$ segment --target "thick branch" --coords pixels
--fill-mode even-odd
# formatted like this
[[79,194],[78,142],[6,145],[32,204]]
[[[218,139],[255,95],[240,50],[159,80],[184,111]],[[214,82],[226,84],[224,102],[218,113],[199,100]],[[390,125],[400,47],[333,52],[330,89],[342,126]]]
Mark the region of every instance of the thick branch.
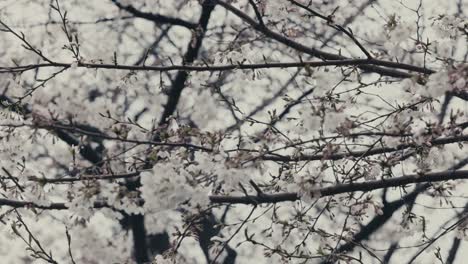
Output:
[[95,175],[84,175],[77,177],[73,177],[51,178],[42,178],[34,176],[29,176],[28,179],[30,181],[38,182],[42,184],[49,184],[68,183],[81,181],[100,180],[110,180],[125,179],[135,177],[140,175],[142,171],[139,171],[135,172],[126,173],[118,174]]
[[[8,206],[16,208],[36,208],[40,209],[57,210],[67,210],[68,208],[65,203],[52,203],[48,205],[38,205],[31,201],[22,201],[6,199],[0,198],[0,206]],[[99,208],[110,207],[104,203],[99,202],[95,202],[93,206],[95,208]]]
[[[90,162],[94,165],[98,166],[102,161],[102,157],[101,153],[97,151],[89,144],[84,144],[80,145],[80,141],[73,136],[69,134],[64,130],[60,128],[54,127],[50,127],[48,130],[56,134],[56,136],[70,146],[76,146],[80,146],[79,150],[79,152],[82,157]],[[24,116],[33,113],[28,105],[22,105],[19,113]],[[4,95],[0,95],[0,101],[4,101],[8,103],[8,105],[14,105],[15,103],[9,97]],[[1,107],[6,109],[6,106],[2,104]],[[95,131],[99,131],[97,128]]]
[[457,237],[456,236],[453,240],[453,243],[449,251],[446,262],[445,263],[449,264],[453,264],[455,260],[461,244],[461,239],[460,239]]
[[[441,172],[422,174],[424,175],[416,174],[410,175],[386,179],[346,184],[339,184],[310,191],[314,194],[318,194],[322,197],[358,191],[365,192],[380,189],[407,185],[407,184],[436,182],[461,179],[468,179],[468,170],[464,170],[456,171],[450,170]],[[248,204],[275,203],[289,201],[295,201],[300,199],[300,194],[293,192],[287,193],[268,194],[241,196],[233,196],[213,195],[209,196],[211,203],[216,204],[220,203],[237,204]],[[46,209],[55,209],[62,210],[67,209],[64,203],[52,203],[50,206],[38,205],[33,202],[4,199],[0,199],[0,206],[4,205],[14,207],[28,207]],[[108,207],[105,203],[98,202],[93,206],[96,208]]]
[[[312,61],[290,62],[252,63],[254,64],[243,63],[223,65],[206,65],[201,66],[193,65],[181,65],[159,66],[144,66],[129,65],[101,64],[80,62],[75,66],[78,68],[103,69],[111,69],[135,71],[150,71],[165,72],[176,71],[211,72],[235,70],[277,69],[278,68],[303,68],[305,67],[312,68],[328,66],[360,66],[367,65],[371,66],[376,61],[365,59],[350,59],[344,58],[342,59],[323,61]],[[67,68],[71,67],[72,63],[53,62],[55,63],[45,63],[24,65],[8,67],[9,66],[0,66],[0,73],[23,72],[40,68],[57,67]],[[389,65],[389,67],[399,68],[400,65],[398,63]]]
[[180,147],[210,152],[214,150],[213,149],[206,147],[189,143],[169,142],[161,142],[145,140],[140,140],[123,138],[116,136],[111,136],[101,132],[96,132],[74,126],[70,126],[61,124],[59,122],[55,124],[45,124],[37,127],[46,129],[51,130],[51,129],[63,131],[68,131],[97,138],[101,138],[107,140],[119,141],[124,142],[144,145],[161,146]]
[[[190,64],[194,62],[202,45],[202,44],[207,28],[211,14],[214,9],[215,5],[212,4],[211,1],[205,0],[202,5],[202,12],[199,20],[197,30],[193,33],[197,35],[192,39],[188,45],[187,50],[185,54],[183,59],[184,63]],[[180,98],[181,94],[183,90],[186,86],[186,81],[188,77],[188,73],[185,71],[179,71],[177,74],[170,91],[168,95],[168,100],[164,108],[164,111],[159,123],[160,124],[164,124],[167,122],[167,118],[171,116],[175,111]]]
[[[430,182],[435,182],[462,179],[468,179],[468,170],[461,170],[459,171],[446,171],[421,175],[417,174],[398,177],[380,180],[369,181],[356,183],[342,184],[335,185],[328,187],[320,188],[312,191],[313,194],[318,194],[322,197],[351,192],[359,191],[363,192],[392,187],[403,186],[408,184]],[[245,196],[231,196],[213,195],[209,197],[212,203],[246,204],[275,203],[287,201],[295,201],[300,199],[299,193],[292,192],[290,193],[264,194],[260,196],[253,195]]]
[[[430,187],[430,184],[425,184],[420,186],[400,199],[386,204],[382,210],[384,212],[380,215],[376,215],[367,225],[363,226],[359,232],[355,234],[352,240],[344,244],[338,248],[335,252],[335,254],[352,251],[360,242],[366,240],[392,218],[393,214],[398,210],[404,205],[414,203],[418,195]],[[325,261],[321,264],[329,264],[330,262]]]
[[119,9],[124,10],[130,13],[136,17],[146,19],[158,24],[169,24],[176,25],[184,27],[191,29],[195,29],[197,26],[196,24],[182,19],[170,17],[158,14],[143,12],[139,10],[138,10],[131,5],[124,5],[119,2],[120,1],[115,0],[111,0]]

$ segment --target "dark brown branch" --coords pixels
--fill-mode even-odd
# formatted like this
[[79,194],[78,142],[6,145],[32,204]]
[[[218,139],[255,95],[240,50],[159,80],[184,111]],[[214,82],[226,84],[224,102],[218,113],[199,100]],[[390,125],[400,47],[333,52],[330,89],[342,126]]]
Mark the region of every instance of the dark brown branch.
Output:
[[124,10],[130,13],[136,17],[145,19],[153,22],[159,24],[168,24],[180,26],[185,27],[189,29],[195,29],[197,26],[197,24],[178,18],[169,17],[164,15],[145,12],[138,10],[131,5],[124,5],[120,3],[120,2],[116,0],[112,0],[112,1],[119,9]]
[[[187,45],[186,51],[183,57],[183,64],[192,64],[198,56],[200,50],[206,33],[212,12],[216,6],[211,1],[206,0],[201,3],[202,10],[195,30],[192,31],[192,37],[190,41]],[[188,71],[178,71],[168,95],[167,102],[164,106],[163,113],[159,121],[159,125],[167,124],[169,117],[173,115],[176,110],[179,100],[184,89],[189,75]],[[129,218],[133,232],[135,256],[137,263],[145,263],[149,261],[147,251],[147,246],[145,242],[147,238],[145,227],[144,215],[132,215]],[[141,185],[141,183],[138,178],[133,185],[134,187],[130,186],[129,190],[135,189]],[[160,141],[160,137],[157,133],[152,139],[156,141]],[[170,245],[166,245],[162,248],[156,248],[157,251],[161,251]],[[149,168],[152,166],[148,161],[145,167]]]
[[222,246],[218,253],[213,259],[210,263],[213,264],[219,263],[216,261],[223,252],[226,247],[227,247],[229,242],[239,233],[242,228],[252,216],[256,208],[255,206],[254,206],[248,215],[242,222],[239,226],[234,232],[227,240],[222,243]]
[[293,0],[288,1],[299,7],[311,13],[315,16],[319,17],[327,22],[328,25],[338,31],[342,32],[348,36],[361,50],[367,57],[368,59],[372,59],[371,55],[364,47],[354,36],[354,34],[350,31],[352,30],[346,30],[343,26],[335,24],[332,18],[332,16],[326,16],[322,15],[315,11],[311,9],[307,6]]
[[238,121],[234,124],[225,129],[226,133],[228,133],[238,128],[248,120],[254,116],[256,114],[264,109],[282,95],[283,95],[288,88],[295,80],[295,79],[299,74],[301,70],[300,68],[296,70],[296,71],[286,83],[282,85],[282,86],[277,92],[267,99],[264,100],[264,101],[248,114],[243,119]]
[[[37,49],[31,44],[29,42],[26,38],[24,34],[22,32],[18,33],[16,32],[12,29],[6,24],[0,20],[0,25],[1,25],[6,29],[4,30],[3,29],[0,31],[3,31],[9,32],[19,39],[23,42],[23,47],[27,50],[31,51],[37,55],[45,61],[49,63],[54,63],[54,62],[46,57],[41,51]],[[0,68],[1,70],[1,66]]]
[[468,217],[466,213],[458,217],[460,218],[458,220],[458,221],[448,227],[444,227],[442,232],[438,235],[430,239],[429,240],[424,247],[423,247],[409,260],[408,264],[412,264],[423,252],[427,252],[427,248],[429,247],[437,241],[442,237],[446,235],[452,231],[458,226],[464,223]]
[[[408,143],[406,144],[401,144],[395,147],[387,147],[371,149],[364,150],[358,151],[352,151],[326,155],[325,154],[311,155],[290,156],[272,155],[273,154],[258,157],[258,159],[274,161],[289,162],[303,161],[324,160],[337,160],[349,157],[361,157],[393,152],[410,148],[414,148],[419,145],[412,143]],[[468,141],[468,135],[461,135],[463,136],[450,137],[437,139],[430,141],[431,145],[442,145],[460,142],[464,142]]]
[[119,141],[123,142],[139,144],[145,145],[162,146],[178,147],[182,147],[210,152],[213,151],[211,148],[209,148],[189,143],[167,142],[159,142],[155,141],[143,140],[125,139],[120,137],[114,136],[110,136],[101,132],[96,132],[83,129],[74,126],[70,126],[59,124],[44,124],[46,125],[36,126],[36,127],[48,129],[49,130],[54,129],[58,129],[66,131],[69,131],[83,135],[91,136],[97,138],[101,138],[107,140]]
[[[344,27],[352,23],[358,16],[358,14],[363,14],[363,11],[369,6],[370,6],[378,0],[366,0],[368,1],[364,3],[357,8],[357,12],[356,14],[345,19],[344,23],[343,24]],[[342,31],[334,31],[333,34],[332,34],[324,40],[322,45],[321,48],[325,47],[328,42],[332,40],[335,36],[339,34]]]
[[3,171],[7,174],[7,176],[18,188],[21,192],[24,192],[24,188],[20,185],[16,177],[13,176],[6,168],[2,167],[1,167]]
[[[66,203],[52,203],[49,205],[38,205],[31,201],[22,201],[0,198],[0,206],[8,206],[16,208],[36,208],[40,209],[57,210],[66,210],[69,208],[64,204]],[[98,208],[111,207],[106,204],[101,202],[95,202],[93,206],[94,208]]]
[[[254,29],[260,32],[266,36],[294,49],[325,60],[340,60],[347,59],[346,57],[339,55],[322,51],[317,49],[308,47],[300,43],[294,41],[257,23],[256,21],[240,10],[225,2],[218,0],[214,0],[218,4],[234,14],[248,24]],[[370,65],[359,65],[360,68],[366,71],[373,72],[386,76],[402,78],[409,78],[413,76],[408,73],[391,69],[383,68],[377,66],[382,66],[392,68],[417,72],[427,74],[433,74],[435,71],[425,68],[407,64],[373,59],[368,59]]]
[[[79,148],[79,152],[82,157],[97,166],[101,165],[102,159],[102,154],[94,149],[90,144],[84,144]],[[69,134],[65,131],[61,129],[57,128],[52,128],[54,129],[49,130],[57,135],[56,136],[70,146],[80,146],[80,141],[73,136]],[[0,95],[0,101],[3,101],[1,105],[2,108],[8,108],[9,105],[19,105],[18,102],[14,102],[10,97],[4,95]],[[14,111],[23,116],[31,114],[32,112],[29,105],[25,104],[26,105],[21,105],[20,110],[13,110],[16,108],[9,108],[10,111]]]
[[[462,179],[468,179],[468,170],[464,170],[456,171],[451,170],[439,172],[422,174],[415,174],[387,179],[361,182],[357,183],[341,184],[320,188],[315,190],[311,190],[312,193],[317,194],[323,197],[352,192],[365,192],[380,189],[407,185],[417,183],[426,183]],[[274,203],[300,200],[299,194],[294,192],[284,193],[269,194],[263,193],[260,196],[256,195],[230,196],[218,195],[213,195],[209,196],[210,202],[216,204],[220,203],[237,204],[247,204]],[[0,206],[8,206],[17,208],[22,207],[63,210],[68,209],[64,203],[53,203],[50,205],[38,205],[30,201],[21,201],[5,199],[0,199]],[[107,203],[101,202],[95,202],[94,208],[108,207]]]
[[[151,66],[120,65],[110,64],[100,64],[79,62],[76,66],[78,68],[103,69],[111,69],[135,71],[152,71],[163,72],[176,71],[211,72],[235,70],[275,69],[280,68],[301,68],[305,67],[312,68],[328,66],[351,66],[370,65],[375,64],[376,60],[360,59],[348,59],[341,59],[326,61],[315,61],[293,62],[280,62],[245,64],[215,65],[206,65],[202,66],[190,65]],[[40,68],[55,67],[70,68],[72,63],[43,63],[41,64],[35,64],[15,66],[10,67],[6,66],[0,66],[0,73],[4,73],[23,72]],[[388,62],[388,67],[400,68],[401,64]],[[410,77],[410,75],[405,76],[403,77]]]
[[[339,254],[345,252],[350,252],[363,241],[366,240],[392,218],[395,212],[408,203],[410,205],[414,203],[418,196],[423,192],[431,186],[427,183],[422,185],[418,186],[411,192],[399,199],[389,203],[386,203],[382,209],[382,214],[375,216],[369,223],[362,227],[359,232],[355,234],[351,240],[341,246],[336,250],[335,254]],[[323,262],[320,264],[329,264],[329,262]],[[386,255],[387,259],[391,256]]]
[[448,107],[450,103],[453,98],[453,96],[450,92],[446,92],[443,103],[442,102],[441,110],[439,114],[439,124],[442,124],[446,115],[448,108]]
[[[206,32],[210,18],[215,6],[211,1],[205,0],[202,5],[202,11],[198,23],[197,30],[192,34],[196,34],[195,35],[187,46],[187,50],[183,58],[183,64],[190,64],[194,62],[197,57],[202,45]],[[167,118],[171,116],[175,111],[181,95],[183,90],[186,86],[186,81],[188,77],[188,72],[181,70],[177,74],[168,95],[168,100],[164,108],[164,111],[159,122],[159,125],[166,124]]]
[[[408,184],[434,182],[462,179],[468,179],[468,170],[462,170],[458,171],[446,171],[433,173],[429,173],[422,175],[416,174],[392,178],[387,179],[345,184],[339,184],[314,190],[312,190],[312,193],[320,194],[320,197],[330,196],[344,193],[360,191],[365,192],[385,188],[403,186]],[[212,203],[244,204],[254,204],[253,201],[259,204],[262,203],[275,203],[287,201],[295,201],[300,199],[299,193],[288,193],[266,194],[265,193],[260,196],[253,195],[245,196],[231,196],[213,195],[209,197]]]
[[460,248],[461,243],[461,239],[457,237],[456,236],[453,240],[453,242],[448,254],[447,259],[445,263],[449,264],[453,264],[456,258],[458,252]]
[[47,184],[68,183],[81,181],[94,180],[108,180],[125,179],[135,177],[140,175],[142,171],[127,173],[117,174],[95,175],[83,175],[79,177],[74,177],[52,178],[42,178],[34,176],[30,176],[29,175],[28,180],[36,182],[40,182],[42,184]]
[[257,6],[254,1],[255,0],[249,0],[249,4],[251,5],[254,10],[255,14],[260,25],[264,26],[264,21],[263,23],[262,15],[259,10]]
[[[51,251],[47,252],[44,248],[40,242],[32,232],[28,226],[24,221],[19,213],[15,210],[15,211],[17,215],[17,220],[22,224],[20,225],[24,228],[28,235],[26,240],[26,237],[20,234],[20,233],[16,227],[15,228],[16,224],[12,225],[13,232],[21,238],[27,245],[28,250],[32,251],[33,252],[32,256],[37,257],[35,258],[41,259],[49,263],[56,264],[58,264],[58,262],[54,260],[53,256]],[[37,247],[39,249],[34,249]]]
[[307,97],[308,95],[312,94],[315,89],[315,87],[306,91],[300,96],[292,102],[288,103],[286,107],[283,110],[278,116],[278,117],[271,121],[270,126],[275,126],[277,122],[278,122],[283,119],[283,117],[287,115],[293,107],[301,103],[303,99]]
[[[391,219],[394,213],[398,210],[404,205],[408,205],[408,210],[410,211],[417,197],[423,192],[428,189],[432,185],[430,183],[426,183],[417,185],[415,189],[400,199],[396,200],[392,202],[388,203],[384,197],[383,202],[384,207],[382,209],[383,214],[377,215],[364,226],[360,228],[360,231],[354,235],[352,239],[338,249],[337,252],[348,252],[352,251],[355,247],[359,245],[361,241],[368,240],[370,236],[382,227],[387,221]],[[466,163],[466,161],[461,161],[454,165],[449,168],[448,171],[453,171],[462,168]],[[389,263],[385,259],[389,260],[392,254],[392,248],[398,244],[393,244],[387,253],[384,258],[384,263]],[[396,246],[393,250],[397,250]]]
[[68,252],[70,259],[72,263],[72,264],[76,264],[76,263],[73,256],[71,248],[71,236],[67,227],[66,228],[66,235],[68,247]]

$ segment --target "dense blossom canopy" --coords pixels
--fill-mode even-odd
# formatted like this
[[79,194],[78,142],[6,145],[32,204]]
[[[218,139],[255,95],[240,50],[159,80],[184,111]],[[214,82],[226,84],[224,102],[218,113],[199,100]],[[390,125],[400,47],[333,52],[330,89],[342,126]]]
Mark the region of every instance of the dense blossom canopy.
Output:
[[230,263],[461,263],[467,256],[468,219],[467,187],[468,43],[467,1],[393,0],[322,0],[117,0],[89,1],[67,0],[0,0],[0,156],[0,257],[6,263]]

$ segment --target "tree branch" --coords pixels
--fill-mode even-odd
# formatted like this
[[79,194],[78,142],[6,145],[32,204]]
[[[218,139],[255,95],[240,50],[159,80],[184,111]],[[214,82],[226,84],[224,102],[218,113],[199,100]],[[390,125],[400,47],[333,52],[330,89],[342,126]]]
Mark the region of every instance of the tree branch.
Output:
[[[205,65],[201,66],[197,65],[181,65],[159,66],[144,66],[113,64],[101,64],[80,62],[75,66],[78,68],[103,69],[111,69],[135,71],[147,71],[168,72],[172,71],[197,72],[211,72],[235,70],[246,70],[288,68],[303,68],[305,67],[312,68],[328,66],[361,66],[366,65],[371,66],[377,62],[375,60],[361,59],[352,59],[345,58],[341,59],[324,61],[283,62],[255,63],[251,64],[243,63],[223,65]],[[70,68],[72,63],[53,62],[55,63],[46,63],[12,66],[0,66],[0,73],[20,73],[40,68],[57,67],[66,68]],[[403,67],[407,70],[412,71],[419,72],[419,70],[415,70],[397,63],[388,62],[388,67],[395,68]],[[411,77],[411,75],[406,75],[403,77]],[[194,62],[193,61],[184,61],[188,63]]]
[[[339,184],[327,187],[320,188],[310,191],[314,194],[319,194],[319,197],[323,197],[346,193],[359,191],[364,192],[380,189],[407,185],[407,184],[436,182],[461,179],[468,179],[468,170],[463,170],[457,171],[449,170],[447,171],[423,174],[415,174],[387,179],[345,184]],[[252,205],[264,203],[274,203],[300,200],[300,195],[294,191],[287,193],[282,193],[270,194],[262,193],[262,195],[227,196],[221,195],[213,195],[209,196],[211,203],[216,204],[222,203],[235,204],[250,204]],[[38,205],[31,201],[22,201],[6,199],[0,199],[0,206],[8,206],[17,208],[22,207],[63,210],[68,209],[64,203],[52,203],[49,205]],[[94,208],[110,207],[104,202],[96,202]],[[143,200],[139,201],[142,205]]]
[[[406,144],[401,144],[395,147],[385,147],[365,150],[359,151],[352,151],[327,155],[323,154],[313,155],[287,156],[277,155],[278,154],[273,155],[271,154],[258,157],[258,159],[274,161],[287,162],[307,161],[320,160],[337,160],[342,159],[348,157],[362,157],[369,156],[402,150],[410,148],[414,148],[418,146],[417,144],[413,143]],[[463,135],[461,136],[451,137],[435,139],[430,142],[432,146],[438,145],[442,145],[460,142],[464,142],[468,141],[468,135]]]
[[[202,44],[207,28],[211,14],[215,6],[211,1],[207,0],[202,3],[202,12],[198,23],[197,30],[193,33],[195,36],[188,45],[187,50],[183,58],[183,62],[189,64],[193,63],[197,56]],[[185,71],[179,71],[176,76],[168,96],[168,100],[164,108],[164,111],[161,117],[159,124],[164,124],[167,122],[167,118],[171,116],[175,111],[180,98],[181,94],[183,90],[186,86],[186,81],[188,77],[188,73]]]
[[[317,49],[308,47],[300,43],[294,41],[261,25],[242,11],[227,3],[219,0],[214,0],[218,4],[234,14],[248,24],[254,29],[262,33],[266,36],[294,49],[325,60],[340,60],[347,59],[346,57],[339,55],[322,51]],[[397,68],[403,70],[407,70],[427,74],[433,74],[435,71],[425,68],[407,64],[395,62],[372,59],[368,59],[370,65],[362,65],[358,67],[369,72],[374,72],[386,76],[402,78],[409,78],[413,76],[408,73],[390,69],[379,67],[377,66],[382,66],[392,68]]]
[[[391,187],[404,186],[408,184],[419,183],[424,183],[444,181],[460,179],[468,179],[468,170],[454,171],[450,170],[441,172],[422,174],[424,175],[416,174],[410,175],[386,179],[346,184],[339,184],[328,187],[319,188],[315,190],[311,190],[312,194],[317,194],[321,197],[324,197],[339,194],[359,191],[364,192]],[[244,204],[255,204],[253,201],[259,204],[262,203],[274,203],[300,200],[300,194],[293,192],[289,193],[263,194],[260,196],[253,195],[243,196],[233,196],[213,195],[209,197],[212,204],[213,203]]]
[[119,2],[120,1],[115,0],[111,0],[119,9],[124,10],[130,13],[136,17],[142,18],[153,22],[159,24],[170,24],[185,27],[189,29],[195,29],[197,26],[197,24],[177,18],[174,18],[158,14],[143,12],[139,10],[138,10],[131,5],[124,5]]

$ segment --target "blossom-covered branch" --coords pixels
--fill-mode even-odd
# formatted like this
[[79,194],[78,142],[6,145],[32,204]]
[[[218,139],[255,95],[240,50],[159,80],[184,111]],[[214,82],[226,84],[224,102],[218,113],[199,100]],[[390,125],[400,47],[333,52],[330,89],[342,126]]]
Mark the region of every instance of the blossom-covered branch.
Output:
[[[348,59],[343,56],[322,51],[314,48],[310,48],[304,45],[286,37],[258,23],[246,14],[230,4],[220,0],[213,0],[240,18],[254,29],[275,40],[287,46],[316,57],[327,60],[337,60]],[[390,69],[378,67],[379,66],[387,67],[418,72],[428,74],[434,73],[434,71],[429,69],[412,65],[402,63],[378,60],[371,59],[373,65],[368,65],[360,66],[362,70],[378,73],[382,75],[394,77],[405,78],[411,77],[411,75],[407,73]]]
[[[346,263],[391,262],[398,252],[399,260],[429,262],[455,262],[459,243],[468,236],[468,220],[451,225],[467,207],[461,199],[468,183],[467,128],[468,73],[466,42],[467,23],[460,3],[403,0],[399,1],[336,1],[263,0],[145,1],[114,0],[102,1],[42,1],[24,0],[2,6],[0,55],[0,180],[0,234],[14,238],[0,245],[12,249],[3,258],[6,262],[36,261],[86,263],[105,260],[114,263],[193,263],[282,262]],[[447,240],[455,242],[452,248],[436,247]],[[440,221],[430,221],[435,214]]]
[[[274,161],[286,162],[301,161],[324,160],[336,160],[345,158],[350,157],[363,157],[380,154],[398,151],[418,147],[418,144],[414,143],[408,143],[404,144],[400,144],[394,147],[390,147],[374,148],[373,146],[368,149],[359,151],[347,151],[340,153],[319,154],[313,155],[308,155],[304,154],[295,156],[287,156],[276,154],[269,154],[263,155],[258,157],[258,159]],[[461,142],[468,142],[468,135],[459,135],[461,136],[448,137],[435,139],[427,142],[428,146],[432,146],[443,145]]]
[[[416,174],[398,177],[371,181],[335,185],[328,187],[318,188],[310,191],[312,197],[316,198],[329,196],[339,194],[357,192],[366,192],[378,189],[409,185],[407,184],[430,182],[436,182],[463,179],[468,179],[468,171],[464,170],[457,171],[447,171],[432,173],[420,174]],[[260,195],[234,196],[211,195],[209,200],[213,203],[244,204],[279,203],[277,202],[294,201],[299,200],[302,196],[298,193],[287,193],[267,194],[263,193]]]
[[[335,185],[327,187],[317,188],[310,191],[310,196],[316,198],[324,197],[339,194],[357,192],[364,192],[393,187],[403,186],[416,183],[427,183],[463,179],[468,179],[468,170],[461,170],[455,171],[451,170],[447,171],[421,174],[415,174],[392,178],[388,178],[379,180],[361,182]],[[209,195],[210,202],[216,204],[224,203],[231,204],[250,204],[255,205],[265,203],[275,203],[300,200],[302,194],[295,192],[285,193],[267,194],[263,192],[257,195],[240,195],[236,196],[220,195]],[[65,203],[52,203],[49,205],[38,205],[31,201],[21,201],[6,199],[0,199],[0,206],[3,205],[17,208],[20,207],[25,207],[45,209],[51,209],[64,210],[68,208]],[[94,206],[96,208],[108,207],[105,202],[96,202]],[[135,173],[131,173],[131,176],[137,175]]]
[[[56,62],[14,66],[0,66],[0,73],[7,73],[24,72],[41,68],[57,67],[60,68],[78,68],[101,69],[110,69],[134,71],[147,71],[168,72],[172,71],[201,72],[212,72],[238,70],[244,70],[297,68],[305,68],[303,67],[313,68],[331,66],[348,66],[371,65],[379,65],[383,63],[372,59],[350,59],[345,58],[341,59],[325,61],[310,61],[288,62],[276,62],[254,63],[249,63],[239,62],[227,65],[209,65],[207,62],[202,65],[183,65],[153,66],[142,66],[130,65],[95,63],[80,62],[66,63]],[[421,72],[416,68],[414,69],[399,63],[390,63],[386,66],[398,69],[405,69],[416,72]],[[404,76],[398,76],[401,77],[412,77],[409,75]]]

